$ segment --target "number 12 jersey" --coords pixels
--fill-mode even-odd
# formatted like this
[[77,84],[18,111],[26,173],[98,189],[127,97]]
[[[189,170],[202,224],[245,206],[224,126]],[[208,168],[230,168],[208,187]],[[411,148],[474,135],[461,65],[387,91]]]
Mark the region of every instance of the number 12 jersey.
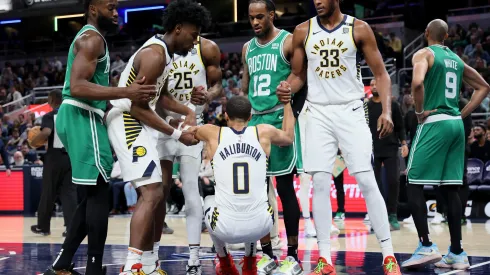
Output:
[[290,74],[291,70],[290,63],[284,55],[283,46],[286,39],[291,34],[285,30],[281,30],[268,44],[261,45],[256,38],[251,39],[247,46],[245,60],[249,74],[249,79],[248,97],[254,110],[261,112],[269,110],[273,108],[280,103],[276,95],[276,88],[281,82],[286,80]]

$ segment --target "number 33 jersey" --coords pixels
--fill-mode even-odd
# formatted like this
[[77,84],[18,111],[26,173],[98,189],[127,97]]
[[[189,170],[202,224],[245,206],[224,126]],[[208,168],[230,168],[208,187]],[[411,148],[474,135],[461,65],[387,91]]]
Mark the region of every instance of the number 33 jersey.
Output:
[[312,103],[324,105],[339,104],[343,104],[364,98],[364,86],[362,80],[360,64],[360,56],[354,38],[354,24],[355,18],[345,14],[342,22],[332,30],[327,30],[320,22],[320,17],[314,17],[309,20],[309,31],[305,41],[305,48],[308,64],[307,72],[308,90],[307,100]]
[[219,135],[218,146],[212,160],[212,164],[214,172],[216,185],[215,200],[218,208],[227,208],[225,210],[243,213],[255,211],[257,209],[263,209],[268,202],[266,176],[268,158],[260,144],[258,137],[258,132],[256,127],[246,127],[241,131],[236,131],[235,129],[227,127],[221,127]]
[[283,47],[285,39],[291,34],[283,29],[268,43],[263,45],[258,42],[257,38],[251,39],[248,43],[246,51],[245,62],[248,67],[249,79],[248,97],[254,110],[261,112],[266,111],[271,109],[280,103],[276,95],[276,88],[281,82],[286,80],[290,74],[291,70],[290,64],[284,55]]

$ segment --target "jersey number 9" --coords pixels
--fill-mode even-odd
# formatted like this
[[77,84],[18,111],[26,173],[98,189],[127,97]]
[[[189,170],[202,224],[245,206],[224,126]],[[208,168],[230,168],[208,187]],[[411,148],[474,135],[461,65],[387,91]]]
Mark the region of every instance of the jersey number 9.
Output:
[[244,162],[239,162],[241,163],[234,163],[233,166],[233,192],[236,194],[248,194],[249,192],[249,167],[248,163]]
[[445,94],[446,98],[453,99],[456,97],[457,91],[457,77],[456,73],[452,72],[447,72],[446,75],[446,85]]

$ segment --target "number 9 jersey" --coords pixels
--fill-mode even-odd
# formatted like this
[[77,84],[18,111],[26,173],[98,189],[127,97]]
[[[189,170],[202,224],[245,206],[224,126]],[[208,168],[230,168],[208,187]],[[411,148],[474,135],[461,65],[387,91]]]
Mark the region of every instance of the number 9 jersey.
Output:
[[[201,40],[198,36],[198,44],[185,56],[174,54],[173,62],[169,65],[168,92],[180,103],[187,106],[193,110],[198,118],[198,123],[202,123],[199,120],[204,109],[204,105],[198,106],[191,104],[191,93],[193,88],[196,87],[203,86],[206,91],[207,89],[207,85],[206,68],[203,61],[201,50]],[[179,119],[182,115],[169,112],[174,118]]]

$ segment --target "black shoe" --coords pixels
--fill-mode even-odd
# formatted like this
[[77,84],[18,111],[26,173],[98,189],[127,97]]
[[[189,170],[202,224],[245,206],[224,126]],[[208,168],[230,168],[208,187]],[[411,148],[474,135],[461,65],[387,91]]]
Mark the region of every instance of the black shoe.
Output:
[[38,228],[38,226],[37,225],[33,225],[32,227],[31,225],[31,231],[32,233],[44,236],[49,236],[50,234],[50,232],[48,231],[42,231],[42,229]]
[[[52,266],[49,267],[44,273],[44,275],[82,275],[82,274],[78,272],[73,270],[74,266],[73,262],[68,269],[58,270],[59,271],[54,270]],[[103,274],[106,274],[106,271],[103,266]]]

